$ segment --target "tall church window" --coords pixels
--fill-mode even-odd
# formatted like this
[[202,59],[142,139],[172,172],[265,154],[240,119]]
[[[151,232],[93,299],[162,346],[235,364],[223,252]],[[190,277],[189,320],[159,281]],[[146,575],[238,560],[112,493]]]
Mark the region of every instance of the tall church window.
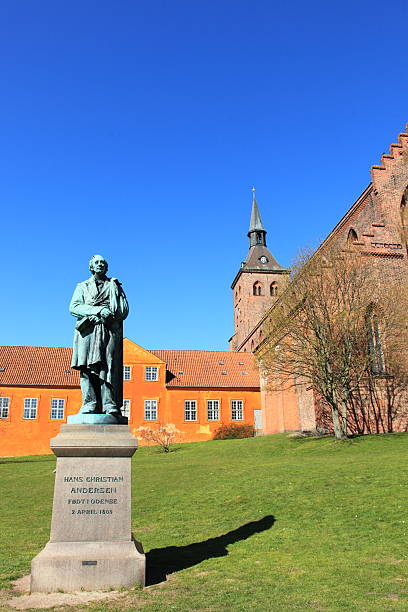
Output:
[[276,281],[273,281],[270,286],[270,296],[277,296],[278,292],[277,284]]
[[408,188],[407,186],[402,197],[400,209],[401,221],[401,229],[402,239],[405,244],[406,248],[408,252]]
[[256,233],[256,240],[257,244],[262,244],[262,234],[260,233]]
[[263,284],[258,281],[256,281],[253,286],[253,295],[255,296],[259,296],[263,295]]
[[367,315],[367,325],[369,349],[372,373],[377,375],[385,373],[385,367],[381,339],[381,326],[374,308],[371,308]]

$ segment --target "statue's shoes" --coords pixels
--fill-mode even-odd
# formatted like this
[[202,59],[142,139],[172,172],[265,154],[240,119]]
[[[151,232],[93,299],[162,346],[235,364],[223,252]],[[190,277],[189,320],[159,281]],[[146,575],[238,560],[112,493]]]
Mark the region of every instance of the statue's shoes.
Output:
[[116,409],[114,409],[110,410],[104,411],[104,414],[108,414],[112,416],[117,417],[121,416],[121,412]]

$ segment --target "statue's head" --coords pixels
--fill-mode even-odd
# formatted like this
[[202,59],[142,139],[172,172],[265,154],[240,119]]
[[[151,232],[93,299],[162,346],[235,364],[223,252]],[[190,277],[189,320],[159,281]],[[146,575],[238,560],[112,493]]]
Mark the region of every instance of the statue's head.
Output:
[[91,273],[98,272],[106,273],[108,269],[108,264],[104,257],[102,255],[96,254],[91,259],[89,263],[89,268],[91,272]]

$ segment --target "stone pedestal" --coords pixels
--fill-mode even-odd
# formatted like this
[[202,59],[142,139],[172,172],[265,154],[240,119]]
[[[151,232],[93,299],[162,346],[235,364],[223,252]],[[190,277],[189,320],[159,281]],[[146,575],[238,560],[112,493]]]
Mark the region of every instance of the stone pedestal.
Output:
[[137,440],[131,436],[129,427],[125,425],[62,425],[60,434],[51,440],[51,447],[57,458],[57,465],[50,540],[43,550],[33,559],[31,573],[31,592],[45,592],[105,589],[127,587],[145,583],[145,557],[141,545],[132,539],[131,528],[131,458],[137,448]]

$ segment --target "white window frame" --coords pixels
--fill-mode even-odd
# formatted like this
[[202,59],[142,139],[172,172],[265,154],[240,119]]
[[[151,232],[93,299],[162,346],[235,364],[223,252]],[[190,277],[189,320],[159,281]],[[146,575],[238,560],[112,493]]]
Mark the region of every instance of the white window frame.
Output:
[[144,420],[147,421],[157,421],[158,419],[158,400],[156,399],[145,399],[144,402]]
[[244,404],[243,400],[236,399],[232,399],[231,402],[231,420],[234,421],[243,421],[244,419]]
[[219,421],[220,419],[220,400],[216,399],[207,399],[206,406],[207,404],[207,420],[212,422],[215,421]]
[[145,381],[154,382],[154,381],[158,381],[159,377],[159,370],[158,366],[145,366]]
[[52,398],[51,400],[50,417],[51,420],[63,420],[65,416],[65,400],[61,398]]
[[131,366],[125,365],[123,367],[123,379],[124,381],[128,381],[131,380],[132,370]]
[[197,420],[197,400],[185,400],[184,403],[184,421],[189,422],[196,422]]
[[23,419],[32,420],[36,419],[37,417],[38,403],[38,398],[24,398],[24,402]]
[[129,419],[130,419],[131,409],[131,400],[129,399],[124,399],[123,401],[122,414],[123,416],[128,418]]
[[0,418],[5,419],[9,417],[10,399],[9,397],[0,397]]

